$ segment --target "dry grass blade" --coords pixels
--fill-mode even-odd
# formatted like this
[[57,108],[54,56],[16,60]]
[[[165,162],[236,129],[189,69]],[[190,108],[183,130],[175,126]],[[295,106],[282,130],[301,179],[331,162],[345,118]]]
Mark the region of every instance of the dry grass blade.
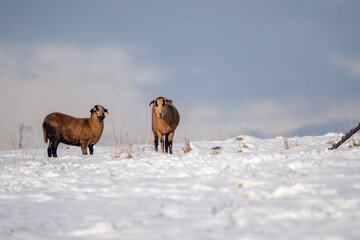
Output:
[[283,149],[285,150],[289,150],[291,148],[288,140],[287,134],[286,130],[283,134],[283,142],[284,140],[283,145]]
[[240,141],[244,140],[244,137],[238,136],[240,137],[235,138],[235,141]]
[[185,144],[183,148],[182,146],[182,149],[184,153],[188,153],[188,152],[192,151],[192,148],[191,148],[189,139],[185,138]]

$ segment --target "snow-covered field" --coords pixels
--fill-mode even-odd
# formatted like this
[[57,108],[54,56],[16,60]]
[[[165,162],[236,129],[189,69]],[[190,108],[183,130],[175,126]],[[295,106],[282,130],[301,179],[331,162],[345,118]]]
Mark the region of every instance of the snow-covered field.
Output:
[[283,138],[260,139],[244,135],[242,140],[231,139],[211,142],[191,142],[192,151],[186,154],[182,150],[183,144],[175,144],[173,156],[154,152],[151,145],[132,146],[131,158],[127,158],[127,154],[114,155],[115,148],[95,146],[94,156],[83,156],[77,147],[58,149],[58,159],[47,158],[45,149],[23,150],[0,152],[0,239],[155,239],[299,239],[360,239],[360,148],[348,148],[346,143],[335,151],[329,151],[327,141],[341,139],[336,133],[323,136],[295,138],[288,138],[290,149],[285,151]]

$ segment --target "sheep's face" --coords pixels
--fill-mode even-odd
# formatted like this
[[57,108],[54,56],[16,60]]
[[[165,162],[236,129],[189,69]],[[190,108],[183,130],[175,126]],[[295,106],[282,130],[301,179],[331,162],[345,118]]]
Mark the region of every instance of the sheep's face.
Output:
[[172,100],[162,97],[158,97],[160,98],[157,98],[151,102],[150,103],[149,105],[150,107],[152,103],[153,105],[153,110],[158,118],[161,119],[163,119],[166,115],[169,108],[169,104],[173,103],[172,102]]
[[99,105],[96,105],[89,111],[93,114],[98,118],[100,122],[104,120],[105,118],[105,113],[109,114],[107,110],[103,106]]

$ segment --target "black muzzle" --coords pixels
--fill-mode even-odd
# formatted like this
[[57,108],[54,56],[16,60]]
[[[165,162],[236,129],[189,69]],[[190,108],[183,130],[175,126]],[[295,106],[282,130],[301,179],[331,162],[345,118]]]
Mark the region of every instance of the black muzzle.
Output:
[[105,114],[101,114],[103,115],[97,116],[100,122],[104,120],[105,118]]

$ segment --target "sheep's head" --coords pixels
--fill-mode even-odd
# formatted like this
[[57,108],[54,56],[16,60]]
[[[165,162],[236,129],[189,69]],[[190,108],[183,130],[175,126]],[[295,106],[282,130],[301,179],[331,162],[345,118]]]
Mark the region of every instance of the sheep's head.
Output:
[[109,114],[107,110],[103,106],[99,105],[95,105],[90,111],[92,115],[93,114],[98,118],[100,122],[105,119],[105,113]]
[[170,99],[168,99],[163,97],[159,97],[154,100],[150,102],[149,106],[151,106],[153,103],[153,111],[159,119],[163,119],[167,113],[169,104],[171,104],[173,101]]

